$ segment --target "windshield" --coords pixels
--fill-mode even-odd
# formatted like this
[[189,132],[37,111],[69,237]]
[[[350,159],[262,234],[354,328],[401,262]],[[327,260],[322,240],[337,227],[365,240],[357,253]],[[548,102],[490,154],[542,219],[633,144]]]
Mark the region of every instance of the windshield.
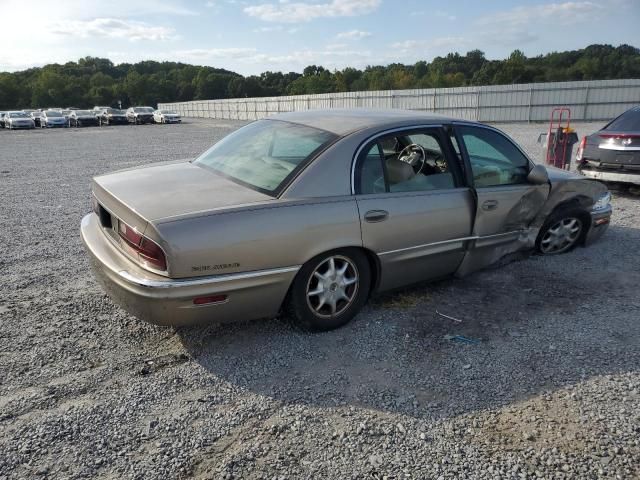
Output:
[[177,115],[176,112],[167,110],[161,110],[160,113],[162,114],[166,114]]
[[109,108],[106,109],[108,114],[120,115],[124,115],[124,112],[121,110]]
[[137,107],[133,110],[137,113],[153,113],[154,110],[152,108],[148,107]]
[[11,112],[7,115],[11,118],[29,118],[27,114],[23,112]]
[[94,114],[93,112],[85,110],[79,110],[75,111],[75,113],[76,116],[93,116]]
[[46,114],[47,117],[60,117],[62,116],[61,112],[55,111],[47,111]]
[[335,134],[309,127],[275,120],[261,120],[248,125],[227,136],[195,160],[194,163],[213,170],[244,185],[257,189],[266,193],[274,193],[282,186],[298,166],[302,164],[330,142],[337,138]]
[[629,110],[618,117],[605,127],[604,130],[619,131],[640,131],[640,109],[634,108]]

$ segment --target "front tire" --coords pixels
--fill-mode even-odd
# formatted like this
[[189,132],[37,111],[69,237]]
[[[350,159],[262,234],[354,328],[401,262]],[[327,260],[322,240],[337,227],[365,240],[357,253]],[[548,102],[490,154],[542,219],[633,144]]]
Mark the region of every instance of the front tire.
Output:
[[576,208],[568,208],[551,214],[540,230],[536,242],[536,250],[541,254],[546,255],[559,254],[568,252],[584,241],[589,225],[590,218],[587,213],[580,209]]
[[356,249],[341,249],[319,255],[305,264],[297,274],[290,291],[286,309],[289,317],[304,329],[314,331],[328,331],[345,325],[358,313],[367,301],[371,284],[371,268],[364,253]]

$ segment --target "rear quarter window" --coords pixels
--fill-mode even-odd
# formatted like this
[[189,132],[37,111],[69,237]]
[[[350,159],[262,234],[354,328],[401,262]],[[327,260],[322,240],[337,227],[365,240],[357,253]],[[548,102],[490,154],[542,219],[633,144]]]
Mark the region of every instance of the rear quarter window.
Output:
[[604,128],[604,130],[617,131],[640,131],[640,109],[635,108],[624,113],[615,119]]

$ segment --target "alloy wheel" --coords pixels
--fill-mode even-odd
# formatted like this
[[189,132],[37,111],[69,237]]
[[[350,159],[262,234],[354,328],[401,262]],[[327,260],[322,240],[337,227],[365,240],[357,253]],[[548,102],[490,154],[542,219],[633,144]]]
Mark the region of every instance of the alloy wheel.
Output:
[[319,317],[331,318],[339,315],[347,309],[353,302],[357,295],[359,286],[359,277],[356,265],[347,257],[336,255],[325,259],[316,267],[309,279],[307,286],[307,302],[311,310]]
[[573,247],[580,237],[582,230],[582,223],[580,219],[573,217],[566,217],[552,225],[546,232],[540,242],[540,249],[543,254],[550,254],[561,253],[566,251]]

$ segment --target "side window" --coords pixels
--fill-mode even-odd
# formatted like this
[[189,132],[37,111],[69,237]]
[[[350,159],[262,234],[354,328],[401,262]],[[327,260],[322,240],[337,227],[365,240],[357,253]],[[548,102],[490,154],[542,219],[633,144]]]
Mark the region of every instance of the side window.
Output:
[[437,130],[416,130],[392,134],[378,138],[375,144],[365,150],[359,158],[359,182],[357,192],[363,194],[390,192],[413,192],[455,188],[454,176],[447,159]]
[[384,193],[386,190],[382,160],[382,154],[379,143],[376,143],[368,149],[361,161],[358,192],[362,194]]
[[461,135],[469,156],[475,184],[476,187],[483,187],[503,185],[509,185],[527,183],[527,176],[529,172],[529,161],[516,146],[504,136],[490,129],[466,126],[456,127]]

